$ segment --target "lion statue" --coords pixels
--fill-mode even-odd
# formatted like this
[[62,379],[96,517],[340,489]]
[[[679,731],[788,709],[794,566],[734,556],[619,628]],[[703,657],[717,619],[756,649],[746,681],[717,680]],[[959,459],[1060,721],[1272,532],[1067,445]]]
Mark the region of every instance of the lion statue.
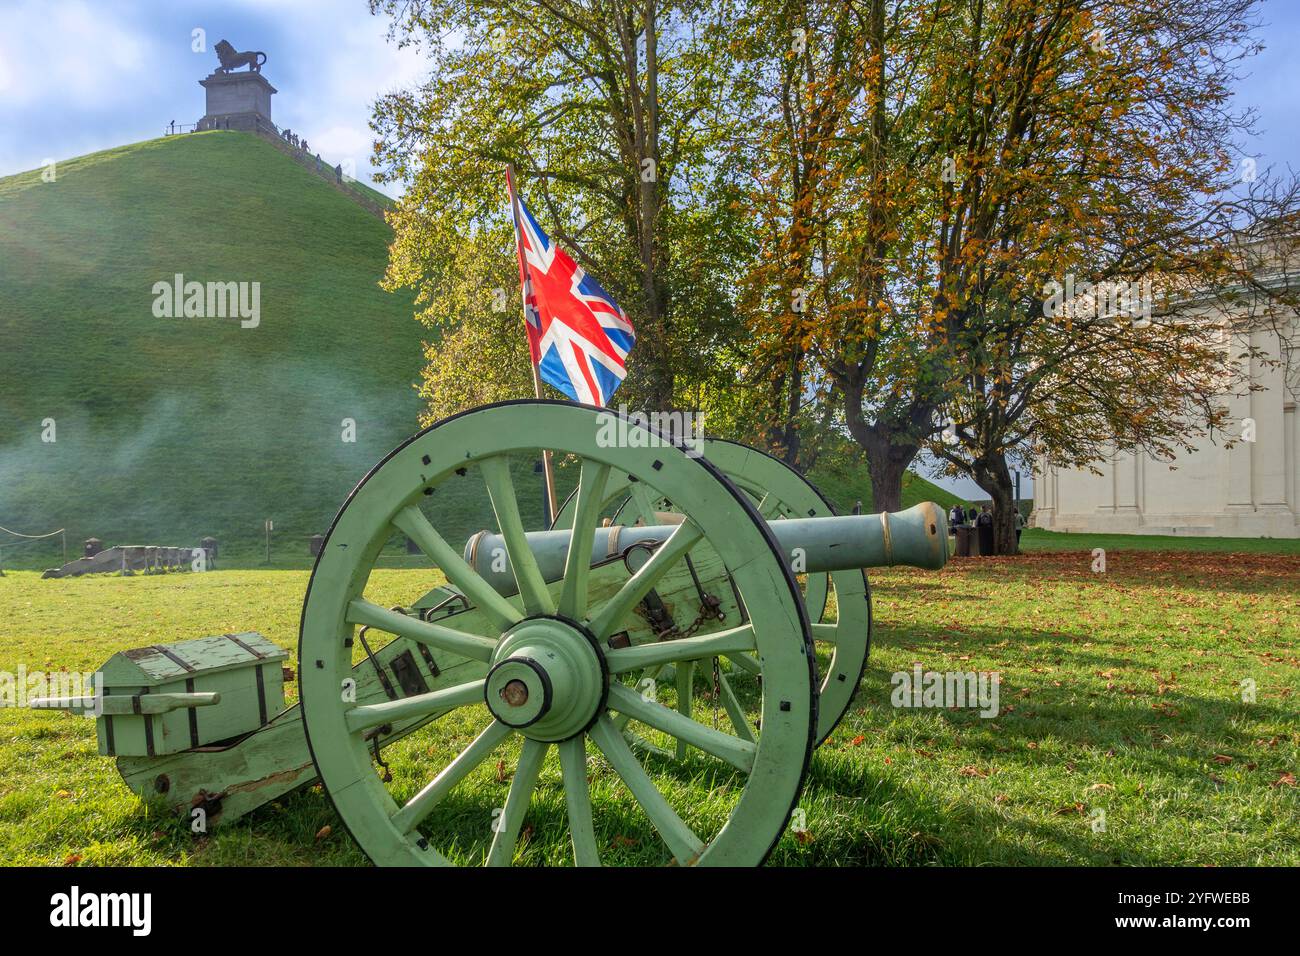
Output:
[[250,68],[250,72],[260,73],[260,68],[267,58],[265,53],[260,51],[237,52],[228,41],[222,39],[216,44],[215,49],[220,62],[217,72],[228,73],[242,66],[246,65]]

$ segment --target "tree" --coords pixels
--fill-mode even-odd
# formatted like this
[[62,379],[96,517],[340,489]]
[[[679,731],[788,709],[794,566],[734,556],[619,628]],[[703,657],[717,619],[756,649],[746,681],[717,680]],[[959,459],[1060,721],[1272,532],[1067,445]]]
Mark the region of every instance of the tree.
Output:
[[[1214,427],[1212,388],[1231,377],[1215,329],[1154,322],[1139,334],[1068,313],[1044,323],[1044,287],[1077,276],[1105,288],[1143,280],[1165,298],[1249,281],[1226,249],[1233,230],[1259,220],[1262,211],[1229,192],[1238,177],[1234,140],[1249,128],[1250,116],[1232,110],[1229,94],[1236,67],[1255,50],[1252,0],[1175,0],[1171,3],[1004,0],[841,4],[830,0],[772,9],[774,23],[800,18],[810,24],[802,72],[767,54],[775,74],[798,82],[768,82],[766,164],[754,178],[753,205],[767,230],[769,258],[750,273],[769,296],[747,312],[770,359],[765,367],[791,391],[797,374],[834,383],[848,431],[867,452],[878,506],[896,507],[903,471],[926,444],[953,469],[973,476],[997,503],[999,546],[1014,548],[1011,478],[1004,456],[1033,437],[1085,458],[1098,453],[1097,435],[1154,448],[1187,435],[1189,416]],[[794,283],[813,285],[815,308],[803,313],[784,305],[784,292]]]
[[[1242,196],[1235,140],[1250,129],[1250,115],[1231,108],[1231,86],[1237,66],[1254,51],[1250,0],[1177,0],[1157,5],[1133,1],[1062,6],[1026,1],[977,4],[978,15],[959,22],[963,37],[945,56],[968,81],[959,105],[939,125],[959,175],[941,199],[958,323],[948,333],[958,370],[945,405],[949,427],[929,448],[954,471],[972,477],[994,500],[996,552],[1015,553],[1013,490],[1006,456],[1032,448],[1066,464],[1087,465],[1118,447],[1166,456],[1224,425],[1223,394],[1242,384],[1218,322],[1190,317],[1190,297],[1226,299],[1255,280],[1236,248],[1235,235],[1293,209],[1292,198],[1250,185]],[[947,86],[931,94],[936,104],[952,96]]]
[[756,90],[754,136],[749,146],[748,205],[762,237],[762,254],[749,271],[742,305],[754,337],[758,371],[766,376],[773,394],[785,396],[785,407],[772,406],[773,417],[788,431],[798,419],[837,422],[865,450],[877,508],[900,508],[903,474],[929,433],[947,380],[949,357],[933,323],[943,315],[942,293],[926,286],[934,188],[918,184],[914,171],[925,147],[926,120],[918,93],[930,67],[931,47],[950,13],[942,4],[831,1],[794,4],[778,2],[759,8],[765,18],[745,52]]
[[[713,357],[735,334],[729,283],[743,250],[729,189],[715,167],[721,134],[729,124],[720,90],[728,83],[727,58],[719,39],[729,21],[721,8],[643,0],[635,3],[550,0],[526,4],[509,0],[371,0],[371,10],[393,16],[391,31],[402,42],[420,43],[427,51],[432,75],[422,87],[381,97],[372,124],[380,138],[376,150],[387,179],[407,182],[407,195],[392,218],[396,231],[386,283],[416,288],[422,321],[441,333],[482,317],[481,303],[505,288],[514,314],[519,314],[517,282],[492,274],[503,285],[483,286],[485,260],[513,262],[503,180],[506,164],[514,162],[523,193],[545,218],[547,230],[622,304],[638,330],[623,397],[662,409],[674,407],[680,383],[709,381]],[[459,373],[434,360],[425,374],[428,394],[448,396]],[[464,270],[467,257],[481,268]]]

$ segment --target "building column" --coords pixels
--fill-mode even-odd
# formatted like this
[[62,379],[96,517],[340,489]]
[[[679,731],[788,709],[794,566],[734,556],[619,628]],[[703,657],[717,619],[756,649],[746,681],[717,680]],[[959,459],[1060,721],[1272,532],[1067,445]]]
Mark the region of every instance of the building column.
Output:
[[1135,453],[1135,494],[1137,509],[1140,517],[1145,511],[1146,499],[1146,471],[1145,462],[1148,456],[1145,452]]
[[[1253,484],[1253,443],[1239,439],[1233,448],[1225,450],[1224,459],[1225,479],[1224,510],[1229,513],[1251,513],[1255,511]],[[1230,417],[1229,435],[1241,436],[1244,420],[1252,417],[1252,393],[1229,396],[1228,405]],[[1232,354],[1240,354],[1248,350],[1251,343],[1249,333],[1234,327],[1229,329],[1229,337]],[[1240,368],[1246,383],[1243,388],[1251,381],[1252,360],[1248,357],[1239,360]]]
[[1114,509],[1117,513],[1135,515],[1139,512],[1138,499],[1138,455],[1134,453],[1120,452],[1114,458]]
[[[1252,393],[1252,415],[1256,422],[1256,440],[1252,448],[1255,497],[1260,511],[1276,515],[1292,514],[1288,502],[1287,477],[1287,437],[1285,433],[1286,417],[1284,413],[1286,394],[1285,367],[1260,364],[1253,370],[1256,383],[1266,386],[1266,391]],[[1255,344],[1270,356],[1281,357],[1281,342],[1271,330],[1257,332]]]
[[1031,513],[1033,527],[1044,528],[1052,527],[1055,517],[1051,478],[1052,469],[1046,455],[1038,455],[1034,463],[1034,506]]
[[1298,450],[1300,443],[1300,415],[1294,402],[1289,402],[1284,405],[1284,421],[1285,443],[1284,461],[1286,473],[1289,477],[1288,504],[1294,515],[1300,516],[1300,464]]

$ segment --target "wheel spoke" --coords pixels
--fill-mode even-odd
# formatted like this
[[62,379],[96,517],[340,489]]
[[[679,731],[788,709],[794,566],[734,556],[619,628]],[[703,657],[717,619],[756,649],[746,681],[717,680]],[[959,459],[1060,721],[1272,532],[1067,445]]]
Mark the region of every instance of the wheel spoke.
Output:
[[[643,685],[648,680],[655,685],[660,674],[664,669],[666,665],[657,665],[650,668],[643,669],[632,689],[637,693],[644,696]],[[623,731],[630,718],[625,714],[619,714],[611,719],[616,729]]]
[[838,639],[838,624],[834,623],[818,623],[811,626],[813,640],[828,643],[836,643]]
[[[694,661],[683,661],[675,666],[675,682],[678,714],[690,720],[692,709],[694,681]],[[683,761],[686,757],[687,741],[678,735],[675,748],[676,758]]]
[[464,560],[463,556],[447,543],[418,508],[409,506],[398,513],[391,523],[414,541],[464,596],[489,617],[495,627],[503,631],[521,619],[522,615]]
[[591,730],[592,738],[644,811],[679,865],[692,865],[703,850],[704,845],[672,808],[641,766],[625,740],[606,716],[601,716]]
[[469,704],[482,702],[485,680],[477,680],[451,687],[383,703],[357,706],[347,711],[345,719],[349,730],[355,733],[379,726],[434,714]]
[[761,677],[762,673],[762,665],[756,658],[749,654],[743,653],[725,653],[729,660],[743,670],[747,672],[752,676]]
[[595,835],[587,774],[585,739],[582,734],[558,745],[570,831],[576,865],[585,867],[600,866],[599,854]]
[[[755,642],[752,623],[711,634],[612,649],[606,652],[606,660],[611,675],[624,673],[628,671],[685,660],[697,660],[722,655],[730,656],[739,652],[755,649]],[[755,665],[761,674],[761,667],[755,660]]]
[[584,460],[581,467],[570,540],[558,610],[559,614],[577,620],[584,618],[587,610],[588,582],[595,529],[603,502],[604,491],[610,470],[607,464]]
[[389,610],[359,597],[349,603],[346,620],[351,624],[368,626],[464,657],[484,662],[490,661],[497,642],[490,639],[421,620],[396,611]]
[[707,726],[660,704],[645,700],[642,696],[618,683],[610,686],[609,704],[612,709],[673,736],[680,742],[687,743],[723,760],[747,773],[752,770],[757,748],[755,744]]
[[752,743],[756,741],[751,725],[726,675],[719,670],[719,685],[722,697],[722,701],[731,723],[740,737]]
[[410,833],[426,817],[451,789],[473,770],[511,733],[511,728],[495,719],[474,741],[392,817],[392,822],[399,832]]
[[486,861],[488,866],[503,866],[512,863],[517,839],[534,791],[542,764],[549,744],[525,737],[505,806],[495,822],[496,830]]
[[649,490],[645,484],[639,481],[632,481],[629,489],[638,519],[643,526],[652,526],[658,524],[655,512],[654,503]]
[[528,544],[506,456],[496,456],[482,460],[479,464],[494,510],[523,604],[529,614],[552,614],[555,608],[534,554]]
[[598,640],[603,641],[618,629],[623,620],[675,563],[682,558],[702,536],[701,530],[691,521],[686,520],[674,530],[663,544],[658,547],[654,553],[593,616],[590,627]]

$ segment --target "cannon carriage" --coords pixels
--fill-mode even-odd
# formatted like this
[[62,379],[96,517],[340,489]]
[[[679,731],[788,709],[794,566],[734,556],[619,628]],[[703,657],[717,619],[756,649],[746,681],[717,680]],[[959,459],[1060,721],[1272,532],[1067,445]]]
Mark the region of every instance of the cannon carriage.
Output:
[[[868,657],[871,625],[870,594],[863,568],[894,564],[941,568],[948,557],[943,511],[928,503],[898,514],[839,516],[807,481],[779,461],[740,444],[710,441],[700,456],[628,421],[617,433],[634,438],[607,448],[607,410],[556,402],[526,401],[487,406],[443,420],[403,444],[370,472],[339,510],[318,557],[302,608],[298,659],[300,704],[277,713],[248,715],[240,735],[201,746],[119,757],[119,768],[134,791],[184,809],[201,807],[214,824],[226,824],[273,798],[318,779],[361,849],[378,865],[571,860],[576,863],[759,864],[779,839],[796,805],[812,753],[848,710]],[[515,487],[519,461],[534,459],[541,448],[551,452],[578,481],[550,528],[527,529]],[[372,594],[372,573],[385,546],[397,534],[414,541],[447,580],[406,603],[390,604]],[[476,481],[490,504],[497,528],[473,534],[461,549],[437,502]],[[468,780],[492,769],[509,786],[503,806],[473,809],[461,794]],[[206,693],[201,662],[188,678],[200,690],[170,695],[167,707],[212,712],[226,704]],[[637,813],[651,824],[659,844],[611,848],[611,833]],[[393,780],[384,749],[418,740],[423,748]],[[702,803],[682,781],[707,779],[709,799]],[[149,708],[123,715],[113,721],[158,719]],[[524,853],[519,839],[531,810],[534,820]]]

